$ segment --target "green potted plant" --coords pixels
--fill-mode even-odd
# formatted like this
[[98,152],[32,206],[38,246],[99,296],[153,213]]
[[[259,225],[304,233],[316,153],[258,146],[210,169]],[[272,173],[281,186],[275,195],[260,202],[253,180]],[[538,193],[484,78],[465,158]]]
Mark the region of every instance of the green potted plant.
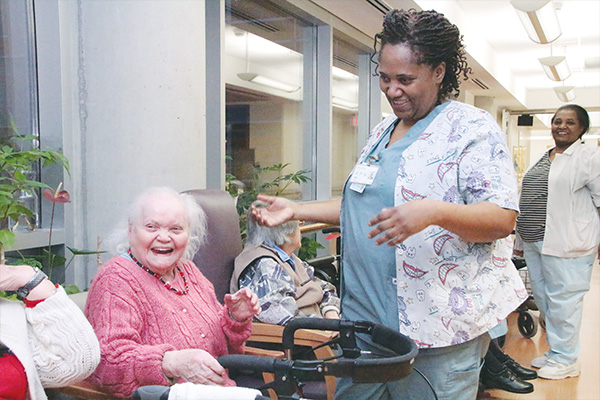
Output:
[[[76,255],[98,254],[103,252],[95,251],[79,250],[66,246],[72,255],[67,264],[65,257],[52,252],[52,234],[54,222],[54,213],[56,204],[62,204],[70,202],[69,193],[65,190],[61,190],[62,182],[54,192],[48,185],[31,178],[28,172],[54,164],[60,165],[69,173],[69,162],[62,154],[52,150],[30,149],[24,149],[34,141],[38,140],[37,136],[25,135],[20,135],[11,120],[12,137],[4,139],[0,147],[0,263],[6,263],[6,252],[12,248],[16,237],[15,232],[18,225],[29,218],[35,221],[35,215],[38,211],[25,203],[23,193],[35,195],[38,190],[44,189],[44,198],[52,203],[52,212],[50,223],[48,247],[37,256],[21,256],[21,263],[50,269],[49,277],[53,268],[64,265],[66,269]],[[66,293],[75,293],[81,291],[74,285],[65,285]],[[29,230],[33,230],[36,226],[30,226]]]
[[37,140],[37,137],[28,135],[19,135],[13,125],[14,135],[4,144],[0,148],[0,262],[5,263],[5,252],[13,246],[15,238],[14,230],[17,226],[20,217],[23,215],[33,218],[37,210],[31,210],[23,203],[23,199],[17,195],[21,192],[35,192],[41,188],[48,188],[47,185],[34,179],[28,179],[27,172],[36,170],[40,162],[42,168],[48,165],[57,163],[64,167],[67,172],[69,167],[68,160],[60,153],[50,150],[31,149],[27,150],[21,150],[26,142]]

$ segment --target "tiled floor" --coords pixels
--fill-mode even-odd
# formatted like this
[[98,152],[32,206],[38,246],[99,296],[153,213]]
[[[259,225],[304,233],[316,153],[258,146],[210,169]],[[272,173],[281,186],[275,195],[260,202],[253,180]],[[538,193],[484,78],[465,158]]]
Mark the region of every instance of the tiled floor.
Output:
[[[478,400],[510,400],[515,399],[532,400],[536,399],[553,400],[600,400],[600,267],[596,261],[592,278],[591,291],[584,297],[584,310],[582,326],[580,337],[581,341],[581,349],[579,359],[582,366],[580,377],[558,380],[549,380],[539,379],[531,381],[535,387],[534,392],[529,394],[515,394],[498,390],[491,390],[479,394]],[[509,318],[509,331],[504,349],[512,357],[524,366],[530,367],[530,361],[547,350],[548,346],[545,340],[545,332],[540,328],[537,334],[531,339],[524,338],[518,331],[516,319],[517,315],[513,313]],[[533,312],[537,317],[538,312]]]

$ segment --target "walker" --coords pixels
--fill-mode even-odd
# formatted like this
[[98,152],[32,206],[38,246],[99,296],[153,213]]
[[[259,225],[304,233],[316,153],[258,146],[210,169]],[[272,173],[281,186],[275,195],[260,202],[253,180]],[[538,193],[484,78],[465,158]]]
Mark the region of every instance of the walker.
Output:
[[[413,369],[412,365],[418,352],[417,347],[413,340],[398,332],[379,324],[363,321],[356,321],[313,318],[295,318],[288,323],[283,331],[282,345],[286,358],[282,360],[270,357],[245,355],[228,355],[217,358],[220,364],[229,369],[274,373],[275,380],[264,385],[249,395],[256,399],[268,399],[268,389],[274,390],[280,400],[303,399],[302,386],[304,382],[319,380],[325,376],[350,377],[354,383],[380,383],[402,379],[411,373]],[[321,346],[336,344],[340,349],[340,355],[331,359],[309,360],[291,360],[291,352],[294,345],[294,332],[299,329],[311,329],[340,332],[337,337]],[[133,400],[176,400],[177,396],[170,396],[169,388],[161,386],[146,386],[136,390],[133,395]],[[385,354],[376,354],[358,349],[355,333],[370,335],[373,342],[385,348]],[[195,397],[194,400],[217,399],[213,393],[207,397]],[[222,399],[238,400],[243,397],[222,397]]]

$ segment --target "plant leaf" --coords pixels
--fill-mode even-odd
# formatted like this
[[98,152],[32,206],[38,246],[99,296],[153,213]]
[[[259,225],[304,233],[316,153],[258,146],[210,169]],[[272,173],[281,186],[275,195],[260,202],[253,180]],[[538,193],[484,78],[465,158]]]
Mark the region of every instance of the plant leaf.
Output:
[[48,263],[47,267],[52,268],[58,267],[64,265],[66,261],[66,257],[53,253],[49,252],[46,248],[45,250],[44,248],[43,253],[45,257],[48,261]]
[[14,174],[14,176],[17,181],[24,182],[26,181],[26,177],[21,170],[16,170]]
[[5,298],[9,300],[18,300],[15,292],[1,291],[0,292],[0,297]]
[[15,234],[12,232],[8,230],[0,230],[0,242],[2,246],[8,249],[12,247],[14,243],[15,238]]
[[77,285],[73,284],[63,284],[63,287],[67,295],[78,293],[81,292]]
[[99,251],[85,250],[81,250],[69,247],[70,246],[64,246],[74,255],[83,255],[102,254],[108,252],[106,251]]
[[309,237],[303,236],[301,240],[301,248],[299,249],[298,256],[301,259],[306,261],[315,258],[317,255],[317,250],[325,247],[317,241]]
[[43,267],[42,263],[36,259],[31,257],[22,257],[19,261],[19,263],[42,269]]

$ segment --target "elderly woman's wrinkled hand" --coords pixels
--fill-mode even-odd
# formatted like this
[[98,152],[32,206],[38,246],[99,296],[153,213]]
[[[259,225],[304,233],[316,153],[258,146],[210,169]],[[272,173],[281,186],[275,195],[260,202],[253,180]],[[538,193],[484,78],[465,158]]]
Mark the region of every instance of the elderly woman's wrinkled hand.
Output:
[[170,378],[181,378],[188,382],[212,385],[223,385],[226,383],[225,370],[212,355],[205,351],[200,349],[187,349],[176,351],[168,351],[164,353],[162,364],[163,373]]
[[[8,265],[0,264],[0,290],[10,291],[14,291],[27,284],[37,272],[30,265]],[[55,293],[56,289],[55,285],[48,279],[44,279],[33,288],[30,291],[26,298],[32,301],[46,299]]]
[[243,322],[248,320],[260,313],[260,307],[257,295],[248,288],[243,288],[233,294],[226,294],[224,298],[224,302],[232,318],[239,322]]
[[252,205],[252,216],[259,224],[270,227],[276,226],[294,219],[294,211],[295,203],[285,198],[262,195],[258,195],[257,199],[269,204],[269,206],[265,208],[257,208]]
[[35,275],[35,271],[31,266],[27,265],[10,265],[0,264],[0,290],[14,291],[24,285]]

